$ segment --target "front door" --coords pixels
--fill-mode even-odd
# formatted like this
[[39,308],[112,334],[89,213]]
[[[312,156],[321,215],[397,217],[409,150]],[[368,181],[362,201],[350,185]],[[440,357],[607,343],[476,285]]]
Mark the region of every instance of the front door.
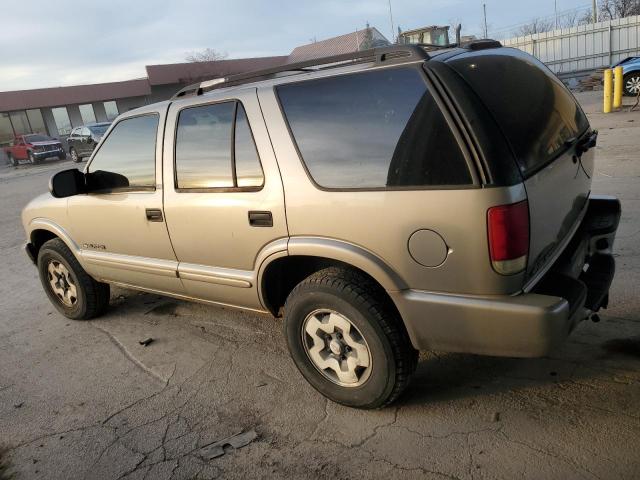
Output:
[[177,277],[177,262],[164,221],[161,174],[162,142],[162,129],[166,114],[166,107],[151,108],[121,119],[113,128],[87,167],[89,185],[92,193],[70,197],[68,208],[72,230],[71,235],[81,249],[81,256],[86,269],[97,278],[161,292],[183,294],[182,284]]
[[248,89],[231,98],[208,98],[206,104],[201,96],[185,99],[171,104],[166,130],[164,160],[165,210],[167,225],[179,264],[178,270],[187,294],[195,298],[242,307],[262,309],[258,297],[257,274],[263,253],[286,249],[287,233],[282,182],[254,89]]

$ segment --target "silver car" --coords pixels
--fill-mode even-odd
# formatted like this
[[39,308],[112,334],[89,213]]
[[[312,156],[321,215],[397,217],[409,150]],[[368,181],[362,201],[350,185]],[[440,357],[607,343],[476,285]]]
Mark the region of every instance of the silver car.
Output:
[[83,173],[75,169],[58,173],[51,179],[50,192],[33,200],[23,211],[27,252],[37,266],[45,292],[58,310],[69,318],[83,320],[102,314],[109,304],[109,284],[205,303],[229,306],[282,316],[285,336],[295,364],[312,386],[335,402],[358,408],[378,408],[393,402],[407,386],[421,349],[520,357],[541,357],[559,345],[579,323],[607,305],[614,268],[612,249],[620,215],[618,199],[591,194],[596,134],[571,93],[544,65],[526,53],[481,40],[462,47],[428,51],[419,46],[395,46],[303,62],[186,87],[170,100],[131,111],[118,117],[97,146]]

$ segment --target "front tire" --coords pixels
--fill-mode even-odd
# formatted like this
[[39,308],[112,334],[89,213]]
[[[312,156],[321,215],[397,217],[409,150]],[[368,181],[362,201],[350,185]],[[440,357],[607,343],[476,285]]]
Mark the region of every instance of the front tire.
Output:
[[623,89],[625,96],[636,96],[640,91],[640,72],[633,72],[626,75],[623,80],[624,89]]
[[74,163],[78,163],[81,162],[81,157],[79,157],[75,148],[71,148],[70,151],[71,158]]
[[108,305],[110,292],[109,285],[95,280],[86,273],[73,254],[62,240],[56,238],[46,242],[40,249],[37,262],[40,280],[47,295],[57,310],[70,319],[79,320],[87,320],[95,317],[103,313]]
[[362,273],[345,268],[331,267],[315,273],[296,286],[286,300],[284,327],[289,350],[298,369],[309,383],[318,391],[331,400],[346,406],[367,409],[384,407],[396,400],[405,389],[416,366],[418,353],[412,346],[402,322],[383,289]]
[[31,164],[37,164],[38,162],[38,161],[32,152],[29,152],[28,155],[28,159]]

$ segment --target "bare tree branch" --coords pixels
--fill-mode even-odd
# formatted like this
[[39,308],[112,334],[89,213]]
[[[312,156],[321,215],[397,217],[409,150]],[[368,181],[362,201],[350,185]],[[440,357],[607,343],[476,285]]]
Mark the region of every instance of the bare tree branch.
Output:
[[207,48],[201,51],[189,52],[184,59],[188,62],[200,62],[217,61],[226,59],[228,56],[227,52],[222,53],[215,50],[211,48]]
[[549,19],[541,18],[534,18],[527,24],[520,26],[512,33],[516,36],[523,36],[550,31],[554,28],[554,21]]

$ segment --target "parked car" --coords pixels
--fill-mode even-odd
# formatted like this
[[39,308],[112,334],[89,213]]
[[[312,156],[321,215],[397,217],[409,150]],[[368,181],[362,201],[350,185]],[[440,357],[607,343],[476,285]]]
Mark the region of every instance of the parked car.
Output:
[[462,47],[428,52],[419,46],[399,45],[292,64],[275,69],[206,82],[183,89],[173,99],[127,112],[118,118],[82,173],[75,168],[53,175],[49,193],[34,199],[23,211],[27,255],[36,263],[44,290],[57,309],[71,319],[90,319],[105,312],[111,283],[163,295],[284,316],[284,334],[295,365],[310,384],[329,399],[352,407],[373,408],[389,405],[406,388],[422,349],[517,357],[542,357],[559,345],[578,324],[609,304],[609,289],[614,273],[613,244],[620,216],[618,199],[591,194],[597,133],[568,89],[537,58],[491,41],[477,41]]
[[90,156],[97,145],[111,124],[111,122],[103,122],[74,128],[67,139],[69,153],[73,161],[77,163],[81,162],[83,158]]
[[637,57],[629,57],[621,61],[614,66],[623,66],[623,93],[628,96],[637,96],[640,92],[640,57],[636,56]]
[[10,146],[4,148],[5,153],[13,166],[17,166],[21,161],[26,160],[33,164],[37,163],[44,159],[56,157],[61,159],[65,159],[66,155],[60,142],[45,135],[37,134],[26,134],[15,137]]

